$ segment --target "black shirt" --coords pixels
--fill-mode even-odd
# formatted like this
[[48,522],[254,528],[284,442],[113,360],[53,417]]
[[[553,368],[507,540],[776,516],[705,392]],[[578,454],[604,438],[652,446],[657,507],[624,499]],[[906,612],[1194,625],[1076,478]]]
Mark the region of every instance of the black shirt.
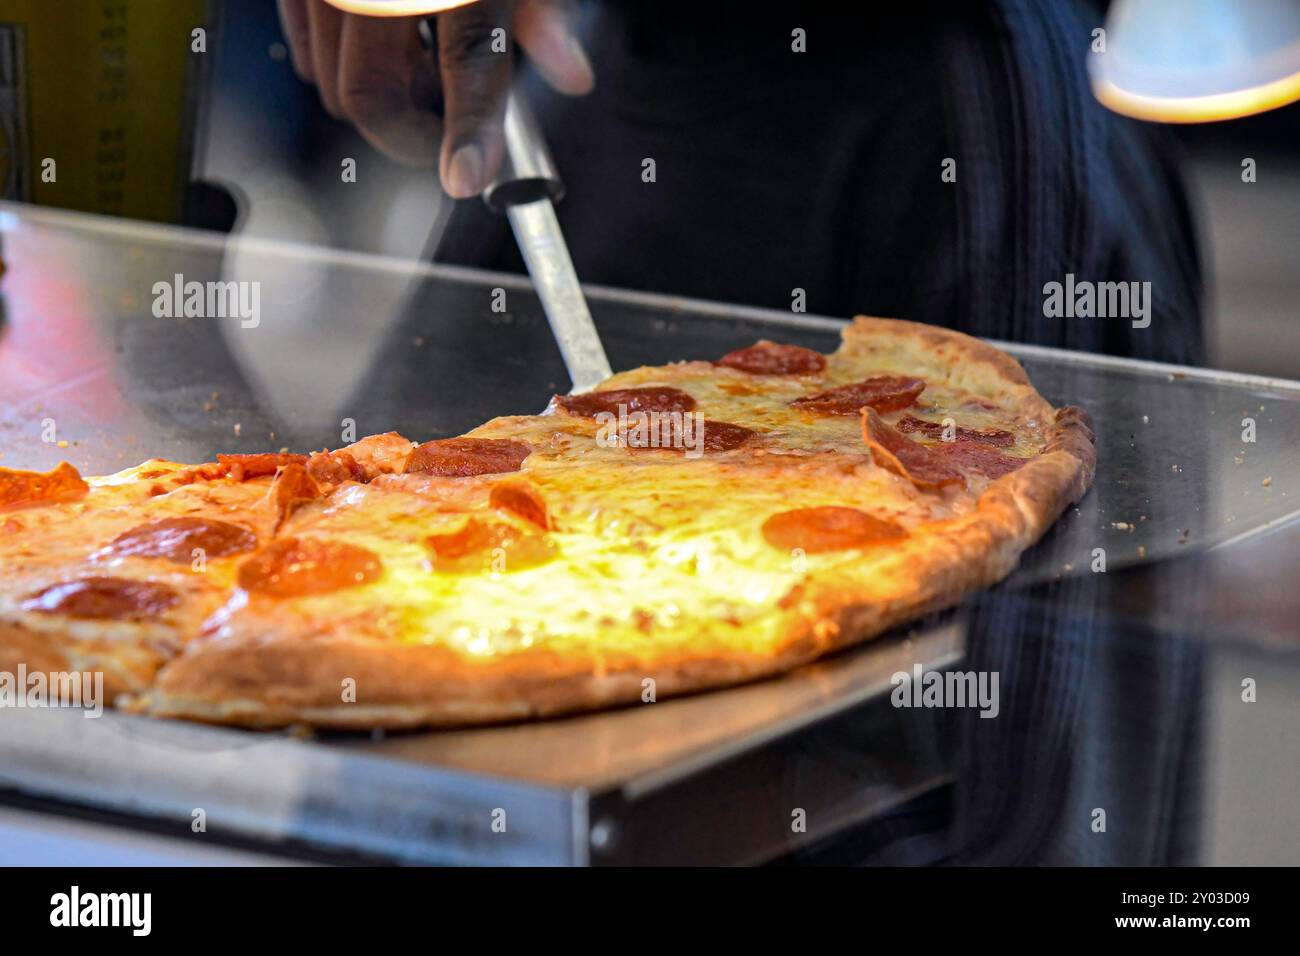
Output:
[[[761,4],[608,3],[584,6],[584,42],[596,70],[597,88],[588,98],[559,97],[526,73],[522,79],[569,190],[558,211],[581,279],[595,283],[786,309],[802,294],[807,312],[846,317],[861,313],[916,319],[994,337],[1193,363],[1201,360],[1199,274],[1190,217],[1170,142],[1159,128],[1119,118],[1095,103],[1086,81],[1090,12],[1076,3],[999,0],[990,3],[930,4],[887,15],[862,7],[781,10]],[[1086,281],[1150,281],[1153,306],[1151,327],[1137,330],[1124,318],[1047,318],[1043,286],[1069,274]],[[473,200],[458,203],[438,252],[439,260],[491,268],[523,269],[506,223]],[[794,29],[805,30],[806,52],[792,50]],[[956,182],[943,181],[944,160],[955,161]],[[646,159],[654,160],[654,182],[642,180]]]

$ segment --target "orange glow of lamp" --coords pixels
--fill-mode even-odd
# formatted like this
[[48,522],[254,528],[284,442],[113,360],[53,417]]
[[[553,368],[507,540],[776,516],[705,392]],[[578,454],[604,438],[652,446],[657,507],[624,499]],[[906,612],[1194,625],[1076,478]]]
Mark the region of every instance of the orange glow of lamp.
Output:
[[1262,112],[1300,100],[1300,3],[1295,0],[1116,0],[1107,16],[1104,52],[1095,52],[1088,58],[1092,86],[1096,99],[1115,112],[1145,120],[1174,123],[1195,123],[1230,119]]
[[372,16],[402,16],[429,15],[468,5],[475,0],[325,0],[332,5],[348,13]]

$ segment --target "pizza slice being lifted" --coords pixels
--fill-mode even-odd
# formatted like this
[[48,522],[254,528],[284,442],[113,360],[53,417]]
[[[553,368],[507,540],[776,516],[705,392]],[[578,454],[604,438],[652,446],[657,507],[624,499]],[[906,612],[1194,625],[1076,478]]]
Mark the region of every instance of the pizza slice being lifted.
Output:
[[157,715],[252,726],[413,727],[503,721],[639,701],[650,680],[658,697],[769,676],[870,637],[999,580],[1092,481],[1094,440],[1084,412],[1050,407],[1006,353],[959,333],[901,321],[858,318],[834,355],[765,341],[722,358],[624,371],[587,394],[556,397],[544,415],[500,417],[460,437],[417,444],[391,432],[316,455],[233,455],[196,467],[155,460],[110,477],[83,480],[68,465],[46,475],[0,469],[0,670],[101,669],[121,704]]

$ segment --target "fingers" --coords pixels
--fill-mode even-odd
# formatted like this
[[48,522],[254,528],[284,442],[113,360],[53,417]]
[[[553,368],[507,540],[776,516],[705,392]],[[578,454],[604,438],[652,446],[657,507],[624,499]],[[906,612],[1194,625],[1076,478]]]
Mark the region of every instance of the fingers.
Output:
[[378,18],[346,14],[321,0],[278,0],[281,20],[297,73],[304,81],[316,84],[325,109],[334,117],[352,122],[370,143],[393,159],[411,165],[430,165],[437,160],[440,127],[433,109],[438,84],[436,70],[427,51],[419,43],[416,18]]
[[435,80],[430,54],[420,46],[417,20],[413,18],[387,18],[348,16],[343,20],[339,50],[338,103],[341,116],[353,123],[368,141],[394,160],[410,165],[432,165],[438,156],[440,125],[419,90],[428,88]]
[[314,82],[311,60],[309,26],[305,0],[278,0],[278,8],[283,31],[290,51],[292,64],[298,76],[305,82],[310,83]]
[[[512,42],[516,34],[544,79],[561,92],[575,95],[589,92],[593,85],[592,67],[573,35],[574,4],[569,0],[485,0],[438,16],[438,65],[434,66],[418,41],[417,18],[376,18],[346,14],[322,0],[278,0],[280,17],[298,76],[317,86],[324,107],[334,117],[351,121],[372,144],[395,160],[410,164],[430,164],[438,155],[443,183],[449,194],[460,199],[479,194],[499,171],[505,150],[502,125],[512,69]],[[439,126],[432,108],[440,85],[446,125],[439,152]]]
[[338,77],[339,45],[344,15],[341,11],[322,0],[308,0],[307,5],[312,73],[321,99],[327,111],[337,118],[341,117],[338,90]]
[[479,194],[498,172],[504,155],[502,125],[512,66],[510,29],[514,3],[510,0],[486,0],[440,15],[437,28],[446,124],[441,160],[441,174],[445,190],[456,199]]
[[567,95],[584,95],[594,88],[594,75],[589,61],[576,38],[576,7],[568,0],[521,0],[515,19],[516,35],[519,43],[527,52],[530,60],[541,76],[556,90]]

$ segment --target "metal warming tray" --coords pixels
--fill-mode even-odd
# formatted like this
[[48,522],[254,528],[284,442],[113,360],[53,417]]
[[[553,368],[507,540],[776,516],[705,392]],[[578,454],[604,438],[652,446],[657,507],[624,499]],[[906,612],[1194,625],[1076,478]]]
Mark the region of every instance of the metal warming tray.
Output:
[[[347,859],[472,863],[751,862],[785,855],[948,782],[953,770],[935,712],[889,707],[890,675],[913,667],[946,668],[962,660],[964,613],[959,609],[773,681],[592,715],[494,728],[380,736],[255,733],[107,714],[93,721],[71,711],[0,711],[0,799],[88,806],[187,839],[194,809],[205,810],[209,836]],[[392,429],[423,439],[458,433],[492,415],[540,408],[567,381],[559,354],[526,278],[2,205],[0,235],[7,270],[0,285],[0,464],[45,469],[66,458],[86,474],[114,471],[154,454],[202,462],[219,452],[336,447],[349,427],[358,435]],[[1237,553],[1270,530],[1285,534],[1300,515],[1300,383],[1008,345],[1049,400],[1088,407],[1099,430],[1097,487],[1025,559],[1003,591],[1089,573],[1102,548],[1108,573],[1168,564],[1214,547]],[[763,336],[832,350],[841,322],[822,318],[589,287],[590,305],[615,368],[717,355]],[[168,318],[154,315],[155,285],[177,278],[258,283],[258,317]],[[1257,441],[1243,443],[1243,419],[1253,420]],[[795,809],[806,814],[806,832],[790,827]],[[505,811],[505,832],[491,826],[497,810]]]

